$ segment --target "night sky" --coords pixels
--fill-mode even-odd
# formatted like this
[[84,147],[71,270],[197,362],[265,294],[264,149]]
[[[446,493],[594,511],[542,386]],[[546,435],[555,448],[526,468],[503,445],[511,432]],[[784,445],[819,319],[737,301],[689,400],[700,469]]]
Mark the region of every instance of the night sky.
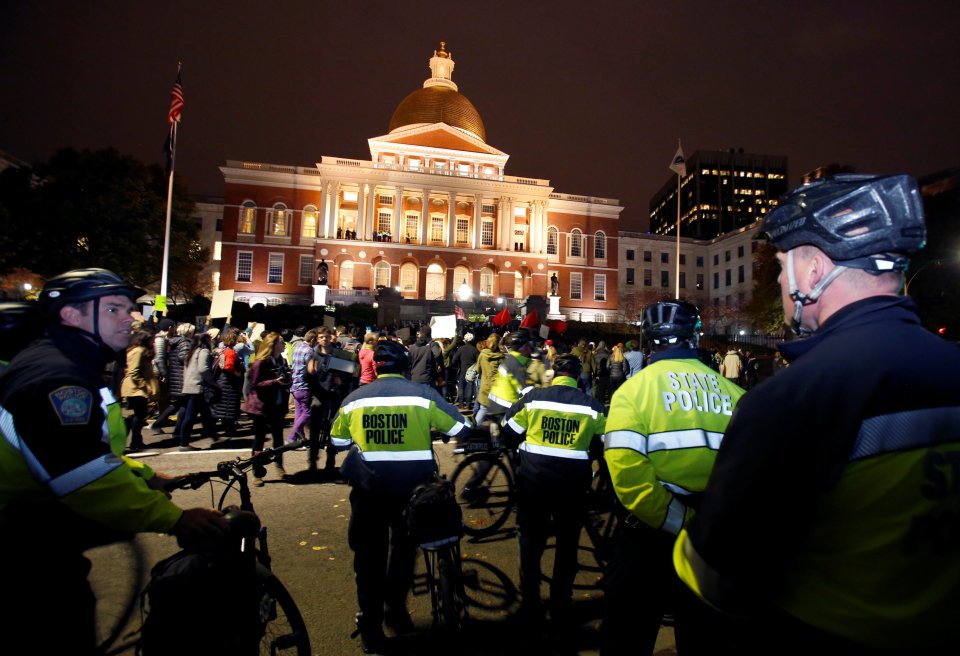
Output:
[[806,170],[836,161],[866,172],[906,172],[920,176],[960,165],[960,37],[960,3],[953,1],[728,2],[724,1],[403,2],[317,1],[236,2],[180,1],[69,2],[5,0],[0,5],[0,150],[30,163],[49,158],[59,147],[114,148],[145,161],[161,163],[170,95],[178,61],[182,61],[186,105],[180,130],[177,167],[194,194],[223,195],[219,166],[229,159],[311,166],[326,155],[368,160],[367,138],[386,134],[393,109],[429,76],[428,60],[443,39],[457,64],[452,78],[484,119],[489,144],[509,154],[506,174],[549,179],[557,192],[618,198],[625,207],[622,229],[646,229],[649,198],[670,178],[668,165],[682,137],[684,151],[733,148],[788,157],[792,186]]

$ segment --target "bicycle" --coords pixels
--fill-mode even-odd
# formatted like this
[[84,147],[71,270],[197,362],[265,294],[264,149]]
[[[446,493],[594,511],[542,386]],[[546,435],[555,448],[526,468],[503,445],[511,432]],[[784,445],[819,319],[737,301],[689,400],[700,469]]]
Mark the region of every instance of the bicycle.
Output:
[[[232,533],[239,534],[239,562],[241,571],[235,572],[237,577],[252,571],[256,586],[253,596],[259,597],[258,625],[252,627],[259,639],[259,653],[272,655],[285,653],[307,656],[311,653],[308,631],[298,607],[285,587],[271,571],[271,560],[267,540],[267,528],[261,525],[254,511],[247,475],[252,469],[255,476],[262,477],[265,466],[276,460],[281,453],[299,448],[305,443],[302,439],[280,447],[265,450],[249,458],[220,462],[214,470],[191,473],[173,480],[166,488],[170,491],[184,489],[197,489],[209,483],[213,495],[213,483],[219,481],[225,484],[216,507],[223,512],[231,523]],[[239,493],[240,506],[224,507],[228,496],[233,491]],[[183,554],[197,553],[197,547],[187,547],[173,557]],[[236,536],[224,538],[224,545],[236,545]]]
[[484,426],[473,427],[470,436],[465,444],[453,451],[457,454],[468,454],[457,466],[450,477],[463,515],[464,531],[473,538],[487,537],[494,534],[507,522],[516,503],[516,490],[514,477],[516,452],[500,443],[496,424],[491,424],[489,429]]
[[462,517],[455,496],[453,484],[437,474],[432,482],[420,486],[414,491],[406,512],[412,538],[418,543],[424,558],[427,584],[430,593],[434,630],[450,633],[462,629],[469,617],[467,609],[468,602],[465,589],[466,578],[463,572],[460,545],[463,528]]

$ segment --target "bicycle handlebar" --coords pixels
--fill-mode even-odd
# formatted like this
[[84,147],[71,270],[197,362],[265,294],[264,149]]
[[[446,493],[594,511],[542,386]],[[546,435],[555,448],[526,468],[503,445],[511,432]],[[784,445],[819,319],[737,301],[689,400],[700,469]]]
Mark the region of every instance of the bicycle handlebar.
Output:
[[261,467],[276,460],[281,453],[303,447],[307,444],[307,439],[300,439],[275,448],[267,449],[248,458],[219,462],[215,470],[189,473],[170,482],[165,488],[169,491],[184,489],[197,489],[215,477],[225,481],[231,478],[240,476],[247,471],[256,467]]

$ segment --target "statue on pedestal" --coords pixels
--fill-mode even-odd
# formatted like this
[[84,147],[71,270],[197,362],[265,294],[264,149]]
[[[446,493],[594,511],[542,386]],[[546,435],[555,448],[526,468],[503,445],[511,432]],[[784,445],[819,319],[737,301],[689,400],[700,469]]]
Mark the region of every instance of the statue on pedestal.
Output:
[[323,258],[317,268],[317,275],[318,273],[317,282],[318,285],[326,285],[328,281],[328,266]]
[[559,296],[559,281],[555,272],[551,277],[550,281],[551,287],[551,296]]

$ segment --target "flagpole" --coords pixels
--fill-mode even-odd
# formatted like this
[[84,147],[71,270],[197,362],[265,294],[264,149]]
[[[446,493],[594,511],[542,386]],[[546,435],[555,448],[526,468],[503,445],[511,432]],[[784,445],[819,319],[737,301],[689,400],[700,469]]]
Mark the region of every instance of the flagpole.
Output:
[[167,298],[168,282],[169,256],[171,225],[171,216],[175,161],[176,137],[178,122],[174,122],[171,127],[171,143],[170,166],[165,224],[164,246],[162,266],[160,295]]
[[676,291],[675,298],[680,300],[680,241],[681,219],[681,176],[677,172],[677,221],[676,230],[677,234],[676,243],[676,265],[675,288]]

